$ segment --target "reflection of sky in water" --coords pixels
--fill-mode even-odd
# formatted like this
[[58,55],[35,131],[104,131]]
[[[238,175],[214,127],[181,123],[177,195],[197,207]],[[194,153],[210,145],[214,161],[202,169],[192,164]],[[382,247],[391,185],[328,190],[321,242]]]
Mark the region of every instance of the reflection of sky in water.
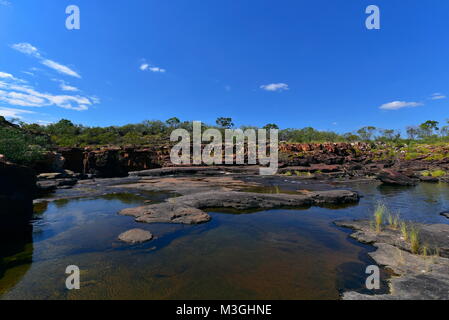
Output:
[[[377,202],[381,200],[394,211],[400,210],[403,219],[435,223],[449,223],[446,218],[439,216],[439,212],[449,209],[449,189],[447,185],[422,184],[414,188],[378,187],[370,184],[346,185],[364,195],[359,205],[336,209],[314,207],[304,210],[289,210],[281,209],[249,214],[225,214],[218,212],[211,213],[213,220],[209,223],[197,226],[157,224],[136,224],[131,217],[118,216],[117,212],[122,209],[142,204],[144,199],[134,196],[119,195],[93,199],[84,199],[49,203],[47,208],[34,223],[34,240],[33,263],[25,269],[10,270],[0,283],[16,286],[2,298],[107,299],[111,298],[134,299],[170,299],[200,298],[219,299],[223,298],[248,299],[266,298],[281,299],[337,299],[340,289],[360,289],[364,282],[366,264],[371,264],[366,254],[370,248],[348,239],[348,231],[336,227],[331,223],[338,219],[360,219],[370,217]],[[157,236],[156,240],[138,246],[129,246],[116,240],[119,233],[137,227],[150,231]],[[72,264],[78,265],[82,271],[82,290],[69,292],[64,289],[65,267]]]

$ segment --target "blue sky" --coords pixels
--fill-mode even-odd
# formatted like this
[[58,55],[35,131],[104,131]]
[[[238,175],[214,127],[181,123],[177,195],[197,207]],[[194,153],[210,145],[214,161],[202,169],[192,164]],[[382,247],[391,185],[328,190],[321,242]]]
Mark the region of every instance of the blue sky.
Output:
[[[356,0],[270,0],[157,0],[102,1],[98,0],[42,0],[36,1],[0,0],[0,114],[19,117],[26,121],[52,122],[64,118],[87,125],[117,125],[139,122],[146,119],[166,119],[175,116],[183,120],[199,120],[212,124],[220,116],[232,117],[237,125],[263,125],[276,122],[281,128],[309,126],[341,132],[351,131],[367,125],[399,129],[431,119],[443,122],[448,118],[449,74],[449,2],[445,0],[376,0],[372,1]],[[380,7],[381,13],[381,30],[367,30],[365,26],[365,8],[372,3]],[[81,12],[81,30],[70,30],[65,27],[66,7],[72,4],[78,5]]]

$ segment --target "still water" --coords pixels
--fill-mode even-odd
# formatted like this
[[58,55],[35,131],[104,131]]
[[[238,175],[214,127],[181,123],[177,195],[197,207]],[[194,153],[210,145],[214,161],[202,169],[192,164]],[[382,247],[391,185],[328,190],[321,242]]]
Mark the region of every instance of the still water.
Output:
[[[349,231],[335,226],[332,221],[343,219],[361,219],[370,217],[377,202],[382,201],[395,212],[400,212],[402,219],[430,223],[449,223],[440,213],[449,209],[449,185],[423,183],[416,187],[408,188],[380,187],[374,184],[352,184],[339,187],[359,191],[363,197],[358,205],[340,208],[326,208],[314,207],[301,210],[280,209],[251,213],[210,212],[212,219],[210,223],[194,226],[159,224],[137,224],[132,218],[120,216],[116,213],[124,208],[142,205],[145,200],[163,201],[169,194],[146,194],[142,196],[120,194],[104,197],[52,202],[36,206],[31,243],[26,243],[20,251],[6,257],[0,246],[0,299],[338,299],[343,290],[364,290],[366,267],[374,262],[366,254],[374,249],[370,246],[362,245],[348,238]],[[139,245],[128,245],[117,241],[117,236],[123,232],[136,227],[151,231],[158,239]],[[70,265],[77,265],[81,270],[81,290],[65,290],[65,268]]]

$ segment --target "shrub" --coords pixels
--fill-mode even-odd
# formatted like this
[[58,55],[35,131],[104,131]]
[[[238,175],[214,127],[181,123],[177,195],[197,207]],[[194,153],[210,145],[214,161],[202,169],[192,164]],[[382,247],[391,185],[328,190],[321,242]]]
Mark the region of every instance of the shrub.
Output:
[[442,170],[436,170],[432,172],[431,173],[432,177],[438,178],[439,177],[445,176],[446,174],[446,172]]
[[3,154],[7,160],[19,164],[26,165],[30,165],[42,159],[49,146],[48,141],[46,136],[35,136],[17,128],[9,127],[0,127],[0,154]]

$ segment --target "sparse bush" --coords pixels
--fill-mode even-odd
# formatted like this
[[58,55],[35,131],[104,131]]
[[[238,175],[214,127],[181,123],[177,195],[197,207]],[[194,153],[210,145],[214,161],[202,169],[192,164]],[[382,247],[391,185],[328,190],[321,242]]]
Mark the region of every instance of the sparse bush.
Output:
[[447,173],[443,170],[436,170],[431,173],[432,177],[438,178],[439,177],[445,176],[446,174]]

